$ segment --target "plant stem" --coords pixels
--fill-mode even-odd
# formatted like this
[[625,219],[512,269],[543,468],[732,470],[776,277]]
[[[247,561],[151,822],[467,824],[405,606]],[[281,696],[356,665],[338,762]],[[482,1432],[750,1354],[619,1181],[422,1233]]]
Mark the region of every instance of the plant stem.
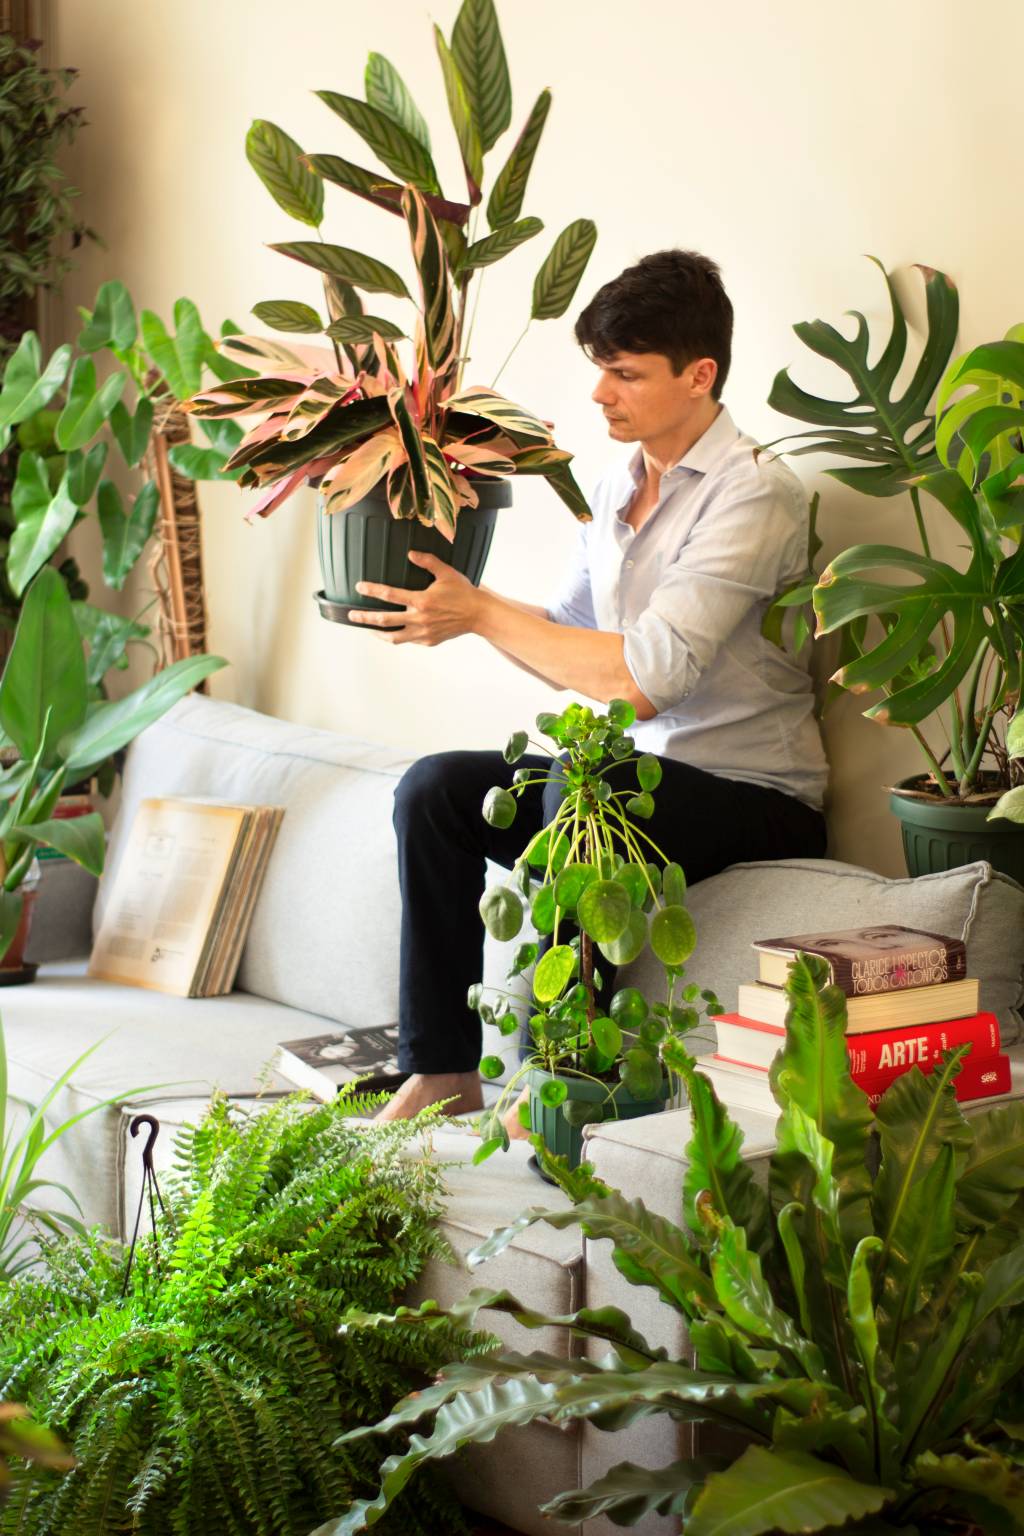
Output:
[[950,799],[954,798],[953,792],[950,788],[945,774],[918,727],[910,726],[911,731],[925,756],[944,798]]
[[512,357],[526,335],[530,325],[532,322],[528,320],[526,325],[513,345],[494,378],[492,382],[492,389],[496,388],[498,380],[504,371]]

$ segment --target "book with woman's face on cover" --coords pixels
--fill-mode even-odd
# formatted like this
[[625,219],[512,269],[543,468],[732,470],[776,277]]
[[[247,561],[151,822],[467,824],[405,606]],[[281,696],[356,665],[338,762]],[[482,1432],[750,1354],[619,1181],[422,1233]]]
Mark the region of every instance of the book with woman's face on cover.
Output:
[[799,952],[816,954],[830,966],[832,982],[850,997],[939,985],[966,979],[966,948],[962,939],[894,924],[878,924],[854,929],[817,932],[755,941],[753,946],[759,957],[759,981],[772,986],[784,986],[790,961]]

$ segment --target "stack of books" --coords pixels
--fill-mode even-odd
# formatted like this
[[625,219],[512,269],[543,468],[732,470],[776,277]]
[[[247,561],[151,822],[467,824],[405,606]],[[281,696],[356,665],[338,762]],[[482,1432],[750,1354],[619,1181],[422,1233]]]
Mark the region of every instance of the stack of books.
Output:
[[828,964],[832,981],[847,997],[847,1045],[852,1079],[874,1106],[895,1079],[913,1066],[929,1074],[947,1050],[968,1043],[971,1047],[955,1080],[956,1097],[962,1102],[996,1096],[1010,1090],[1010,1063],[1001,1049],[996,1015],[979,1011],[979,981],[967,977],[964,941],[897,925],[878,925],[866,928],[768,939],[753,943],[759,964],[759,980],[738,987],[738,1012],[716,1016],[717,1052],[698,1060],[725,1104],[775,1115],[779,1110],[769,1085],[769,1068],[784,1043],[788,998],[784,988],[790,962],[799,951],[817,955]]

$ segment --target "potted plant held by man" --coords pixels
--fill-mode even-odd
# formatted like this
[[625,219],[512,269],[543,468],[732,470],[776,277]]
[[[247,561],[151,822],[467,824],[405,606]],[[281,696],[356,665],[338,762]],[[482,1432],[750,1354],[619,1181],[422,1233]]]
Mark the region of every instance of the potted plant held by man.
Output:
[[[492,186],[486,208],[488,234],[477,231],[483,204],[484,160],[511,122],[512,98],[506,58],[492,0],[464,0],[449,43],[435,26],[435,41],[465,176],[464,201],[443,194],[426,124],[392,64],[371,53],[365,75],[366,100],[322,90],[319,98],[362,138],[392,176],[363,168],[333,154],[307,154],[273,122],[255,121],[246,142],[249,161],[283,210],[316,231],[317,239],[278,243],[272,248],[322,275],[327,314],[304,302],[272,300],[254,306],[256,317],[284,333],[325,335],[325,346],[251,338],[226,338],[221,351],[257,374],[195,395],[190,408],[200,418],[221,420],[261,413],[229,461],[242,486],[262,490],[251,511],[266,516],[306,482],[319,486],[318,545],[324,586],[319,598],[323,616],[346,622],[350,609],[393,606],[357,593],[361,579],[418,590],[430,584],[428,570],[407,560],[412,549],[441,558],[478,583],[489,548],[497,509],[511,504],[510,477],[541,474],[579,519],[589,519],[589,509],[547,424],[496,392],[493,384],[465,382],[480,274],[543,231],[539,218],[520,217],[526,186],[551,102],[550,91],[542,91]],[[332,183],[405,221],[415,266],[417,298],[399,273],[376,258],[323,240],[324,182]],[[593,222],[579,218],[562,230],[536,275],[527,323],[565,314],[597,240]],[[406,324],[364,310],[360,292],[414,303],[412,356],[401,357]]]
[[[889,804],[901,822],[909,872],[914,875],[982,859],[1024,880],[1024,718],[1018,710],[1024,640],[1024,326],[1015,326],[1002,341],[980,346],[949,362],[959,321],[956,290],[947,275],[923,267],[929,320],[925,344],[912,377],[897,395],[893,386],[906,358],[907,323],[893,284],[886,277],[892,308],[892,331],[875,362],[869,363],[869,327],[861,314],[852,340],[821,320],[794,328],[807,345],[849,374],[854,398],[840,401],[811,395],[795,384],[784,369],[775,380],[769,402],[777,409],[815,424],[790,451],[797,454],[829,452],[862,463],[826,471],[841,483],[875,497],[910,497],[919,548],[889,542],[849,547],[782,600],[788,606],[813,598],[818,634],[839,634],[844,651],[833,681],[853,693],[880,692],[885,696],[865,711],[869,719],[910,730],[922,749],[928,768],[892,790]],[[953,519],[953,536],[967,557],[957,565],[939,558],[933,550],[936,507]]]
[[[495,1110],[484,1117],[478,1161],[509,1141],[502,1119],[526,1083],[530,1100],[519,1109],[522,1124],[540,1134],[551,1151],[579,1164],[583,1125],[610,1119],[628,1119],[662,1109],[672,1090],[665,1055],[668,1044],[696,1027],[702,1014],[722,1011],[714,994],[682,979],[697,936],[685,903],[685,877],[679,865],[668,861],[638,823],[651,817],[662,768],[654,755],[635,756],[628,730],[636,718],[633,706],[617,698],[603,716],[575,702],[559,715],[540,714],[537,729],[557,745],[550,772],[562,780],[562,801],[553,819],[528,843],[507,881],[486,891],[480,911],[491,936],[507,943],[520,933],[528,911],[541,942],[526,941],[517,948],[509,980],[536,963],[527,1025],[533,1048],[506,1084]],[[610,970],[633,963],[648,946],[664,968],[665,994],[652,1003],[635,987],[620,988],[603,1007],[601,962]],[[549,773],[518,769],[511,790],[496,786],[486,797],[483,814],[491,824],[505,829],[516,819],[517,799],[529,785],[546,782]],[[470,990],[470,1005],[505,1035],[519,1034],[521,998],[507,992],[497,999],[479,985]],[[527,732],[517,732],[505,748],[506,761],[519,762],[529,746]],[[498,1077],[505,1068],[500,1056],[486,1056],[480,1065],[484,1077]]]

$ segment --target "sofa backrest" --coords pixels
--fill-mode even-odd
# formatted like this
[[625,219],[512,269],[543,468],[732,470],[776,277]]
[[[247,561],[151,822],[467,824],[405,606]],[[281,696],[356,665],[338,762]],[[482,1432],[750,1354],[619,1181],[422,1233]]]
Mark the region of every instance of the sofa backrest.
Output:
[[236,985],[242,990],[346,1024],[380,1024],[397,1019],[399,891],[391,819],[394,786],[411,759],[400,751],[285,722],[227,703],[192,694],[137,739],[128,752],[119,811],[93,920],[98,923],[139,801],[152,795],[213,796],[234,802],[285,806],[286,810],[265,882],[256,906]]

